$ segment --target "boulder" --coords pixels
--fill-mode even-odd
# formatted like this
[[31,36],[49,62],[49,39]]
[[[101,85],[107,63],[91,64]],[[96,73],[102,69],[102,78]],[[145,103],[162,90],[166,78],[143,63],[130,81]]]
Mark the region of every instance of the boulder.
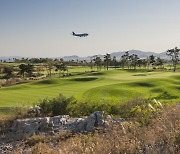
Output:
[[116,119],[112,119],[111,116],[104,116],[104,112],[102,111],[98,111],[91,114],[92,115],[82,118],[70,118],[69,115],[62,115],[51,117],[36,118],[18,119],[14,121],[12,126],[11,128],[12,132],[19,134],[20,133],[30,136],[36,134],[42,133],[49,134],[49,133],[54,134],[54,132],[66,131],[77,132],[89,132],[93,131],[96,127],[103,127],[108,126],[111,124],[109,123],[118,122],[123,122],[123,119],[120,118]]

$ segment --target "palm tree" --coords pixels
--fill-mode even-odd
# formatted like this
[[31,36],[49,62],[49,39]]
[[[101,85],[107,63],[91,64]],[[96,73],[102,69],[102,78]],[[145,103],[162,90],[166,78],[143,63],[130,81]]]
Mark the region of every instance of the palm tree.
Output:
[[149,62],[152,66],[153,68],[154,66],[156,61],[155,60],[155,56],[154,55],[150,55],[149,58]]
[[101,70],[101,63],[102,61],[100,57],[96,57],[93,59],[95,63],[97,66],[97,71],[100,70]]
[[126,51],[124,55],[121,56],[121,61],[122,69],[124,69],[125,65],[127,65],[129,70],[129,57],[130,59],[129,55],[129,51]]
[[179,56],[180,48],[179,50],[176,46],[174,49],[167,50],[166,55],[167,53],[168,57],[169,55],[173,64],[174,69],[174,73],[176,70],[176,66],[179,60]]
[[113,60],[112,61],[113,65],[115,68],[116,69],[118,65],[118,63],[116,57],[117,56],[113,56]]
[[47,70],[49,77],[51,78],[53,68],[54,64],[54,63],[53,59],[47,59],[46,62],[45,66]]
[[134,68],[135,70],[136,68],[139,57],[137,56],[139,55],[133,54],[129,56],[129,61],[130,59],[131,64]]
[[104,55],[104,61],[106,64],[106,68],[108,71],[109,67],[109,64],[111,60],[111,58],[110,54],[106,53],[108,54]]
[[156,60],[156,65],[160,68],[162,68],[164,62],[163,59],[162,60],[159,56]]
[[93,68],[93,57],[91,57],[90,66],[91,68],[91,72]]
[[122,54],[120,64],[122,68],[123,69],[124,69],[126,62],[126,57],[123,55]]

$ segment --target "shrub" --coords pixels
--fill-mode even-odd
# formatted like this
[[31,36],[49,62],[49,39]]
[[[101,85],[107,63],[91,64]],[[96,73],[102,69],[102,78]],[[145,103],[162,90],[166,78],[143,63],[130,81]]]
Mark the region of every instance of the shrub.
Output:
[[40,101],[39,105],[41,108],[41,110],[42,114],[47,115],[54,116],[59,115],[63,115],[68,114],[68,108],[67,108],[70,103],[70,102],[75,101],[76,101],[73,97],[69,97],[67,98],[61,94],[59,96],[55,98],[50,100],[48,99],[44,99],[41,101]]
[[150,99],[135,98],[135,99],[129,101],[123,104],[120,108],[119,116],[120,114],[122,118],[129,119],[134,119],[142,125],[146,125],[150,123],[149,122],[151,118],[156,116],[162,107],[161,103],[158,101]]
[[121,102],[106,101],[104,100],[98,102],[92,101],[85,101],[79,102],[72,97],[67,98],[61,94],[59,96],[53,99],[44,99],[40,101],[39,105],[41,108],[43,117],[44,116],[52,116],[61,115],[80,116],[86,116],[96,111],[104,111],[106,115],[107,114],[115,116],[119,116],[125,119],[134,119],[142,125],[147,125],[152,116],[156,116],[159,110],[159,107],[157,101],[152,101],[154,100],[150,99],[135,98],[122,104]]
[[113,103],[115,102],[107,101],[104,100],[102,101],[97,102],[99,101],[94,102],[96,101],[92,101],[76,102],[78,101],[74,102],[71,102],[68,107],[69,114],[72,116],[85,116],[89,115],[94,112],[97,111],[104,111],[106,115],[107,114],[114,115],[119,115],[120,105],[120,103],[119,102]]

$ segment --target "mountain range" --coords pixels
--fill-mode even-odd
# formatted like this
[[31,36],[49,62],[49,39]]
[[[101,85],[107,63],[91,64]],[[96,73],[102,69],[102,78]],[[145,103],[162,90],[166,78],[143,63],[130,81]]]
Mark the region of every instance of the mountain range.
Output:
[[[142,59],[145,58],[149,57],[150,55],[154,55],[155,57],[159,57],[163,59],[169,59],[169,58],[166,54],[166,52],[159,53],[151,52],[146,52],[138,50],[129,50],[129,53],[130,55],[133,54],[139,55],[137,56]],[[93,56],[99,56],[102,60],[104,56],[105,55],[98,54],[100,55],[96,55],[84,57],[80,57],[76,55],[70,56],[66,56],[62,57],[65,61],[72,60],[85,60],[90,61]],[[125,52],[126,51],[122,51],[117,52],[113,52],[110,54],[112,58],[114,56],[117,58],[115,59],[120,59],[123,54],[124,56]]]
[[[159,53],[151,52],[146,52],[138,50],[129,50],[129,54],[132,55],[130,54],[135,54],[139,56],[139,58],[145,58],[151,55],[154,55],[155,57],[159,57],[163,59],[169,59],[167,55],[166,56],[166,52]],[[69,56],[59,57],[57,58],[62,58],[66,61],[73,60],[79,60],[79,61],[83,60],[90,61],[93,56],[99,56],[102,60],[104,56],[105,55],[98,54],[100,55],[94,55],[85,57],[81,57],[76,55]],[[123,54],[125,54],[125,51],[121,51],[117,52],[113,52],[110,54],[112,58],[114,56],[117,58],[115,59],[120,59]],[[22,59],[22,57],[20,56],[6,56],[8,57],[3,56],[1,58],[0,56],[0,60],[12,61],[14,57],[15,58],[18,59]],[[23,57],[26,58],[30,58],[28,57]],[[53,57],[56,58],[58,57]]]

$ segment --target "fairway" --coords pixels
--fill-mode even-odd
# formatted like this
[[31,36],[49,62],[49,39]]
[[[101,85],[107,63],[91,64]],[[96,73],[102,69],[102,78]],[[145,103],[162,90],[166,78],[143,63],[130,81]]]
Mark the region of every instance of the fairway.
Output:
[[36,103],[41,99],[46,98],[52,98],[56,96],[61,93],[66,96],[73,96],[77,99],[82,101],[85,100],[91,100],[98,101],[103,99],[108,100],[117,100],[124,101],[134,97],[142,97],[146,98],[153,97],[163,101],[179,101],[180,99],[179,95],[180,91],[180,73],[169,72],[161,71],[133,70],[121,70],[121,69],[105,71],[95,72],[91,72],[86,68],[78,68],[74,69],[70,69],[70,72],[75,74],[73,76],[64,78],[53,77],[52,79],[48,79],[39,81],[34,81],[30,83],[1,88],[0,91],[0,107],[7,107],[23,105],[30,105]]

